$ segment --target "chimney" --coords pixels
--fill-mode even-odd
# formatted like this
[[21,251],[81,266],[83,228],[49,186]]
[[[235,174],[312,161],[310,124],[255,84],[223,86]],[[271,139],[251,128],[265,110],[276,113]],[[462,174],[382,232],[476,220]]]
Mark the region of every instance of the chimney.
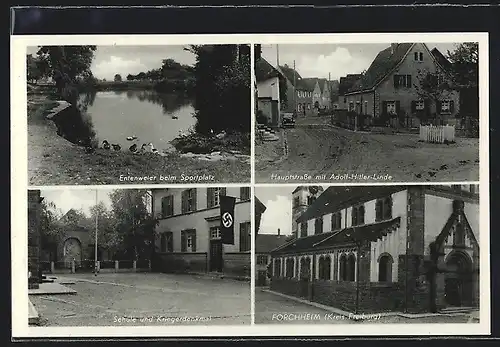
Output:
[[280,236],[280,228],[278,228],[278,236]]
[[399,44],[397,43],[391,43],[391,54],[394,54]]

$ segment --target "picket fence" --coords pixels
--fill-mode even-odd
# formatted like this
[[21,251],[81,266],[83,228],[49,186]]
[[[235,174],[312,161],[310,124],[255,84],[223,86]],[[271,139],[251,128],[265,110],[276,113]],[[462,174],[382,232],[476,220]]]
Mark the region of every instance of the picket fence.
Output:
[[455,126],[445,125],[447,126],[431,126],[433,125],[425,126],[420,125],[420,140],[423,141],[432,143],[436,143],[455,142]]

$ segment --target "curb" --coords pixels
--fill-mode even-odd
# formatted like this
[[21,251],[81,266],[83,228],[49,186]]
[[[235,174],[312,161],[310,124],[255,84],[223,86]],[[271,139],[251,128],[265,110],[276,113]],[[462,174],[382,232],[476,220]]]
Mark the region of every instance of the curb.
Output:
[[[288,295],[267,289],[259,289],[263,292],[265,292],[279,296],[298,302],[334,313],[344,316],[355,321],[371,320],[375,317],[394,317],[396,316],[411,319],[425,318],[432,317],[438,317],[469,316],[472,314],[469,312],[455,313],[425,313],[415,314],[399,312],[364,313],[357,314],[332,307],[307,300]],[[471,317],[468,321],[474,322],[477,318]]]

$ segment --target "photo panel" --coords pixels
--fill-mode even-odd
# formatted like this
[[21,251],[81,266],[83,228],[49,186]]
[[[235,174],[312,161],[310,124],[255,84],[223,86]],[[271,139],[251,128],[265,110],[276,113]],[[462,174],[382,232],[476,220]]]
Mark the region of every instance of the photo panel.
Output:
[[395,34],[391,41],[380,35],[364,42],[356,39],[328,40],[321,36],[291,40],[267,40],[255,46],[256,54],[255,66],[256,90],[255,183],[362,183],[479,181],[480,120],[487,118],[487,110],[480,111],[480,90],[482,99],[488,90],[480,87],[480,79],[486,78],[484,69],[487,57],[483,55],[484,41],[480,46],[478,37],[465,37],[453,34],[412,36],[421,40],[408,42],[411,38]]
[[28,182],[30,186],[61,185],[206,183],[250,183],[251,66],[250,65],[250,44],[201,44],[152,36],[146,43],[144,39],[131,39],[121,44],[108,37],[91,40],[92,45],[86,44],[75,38],[40,40],[32,40],[25,45],[26,83],[22,90],[27,99],[28,163]]
[[128,189],[87,188],[81,189],[61,188],[45,188],[28,191],[28,285],[26,297],[29,305],[28,326],[37,329],[60,327],[123,327],[152,326],[159,327],[225,325],[242,326],[251,324],[250,252],[251,244],[251,206],[250,187],[203,187]]
[[376,324],[425,325],[427,328],[448,323],[479,325],[489,307],[483,300],[490,288],[482,283],[485,275],[483,267],[488,262],[487,242],[488,232],[480,221],[480,193],[478,184],[440,185],[300,186],[287,185],[255,187],[255,193],[261,211],[256,238],[255,324],[302,325],[342,324],[365,329]]

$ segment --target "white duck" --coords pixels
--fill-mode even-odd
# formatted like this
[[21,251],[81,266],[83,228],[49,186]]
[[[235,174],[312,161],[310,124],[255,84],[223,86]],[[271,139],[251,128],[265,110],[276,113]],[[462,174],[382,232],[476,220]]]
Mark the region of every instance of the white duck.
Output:
[[158,151],[151,142],[150,144],[149,142],[148,147],[148,152],[153,153],[158,153]]
[[138,138],[136,137],[138,136],[132,135],[134,136],[130,136],[126,138],[128,141],[132,141]]
[[217,140],[218,139],[222,139],[226,136],[226,132],[224,131],[222,131],[222,132],[216,135]]

